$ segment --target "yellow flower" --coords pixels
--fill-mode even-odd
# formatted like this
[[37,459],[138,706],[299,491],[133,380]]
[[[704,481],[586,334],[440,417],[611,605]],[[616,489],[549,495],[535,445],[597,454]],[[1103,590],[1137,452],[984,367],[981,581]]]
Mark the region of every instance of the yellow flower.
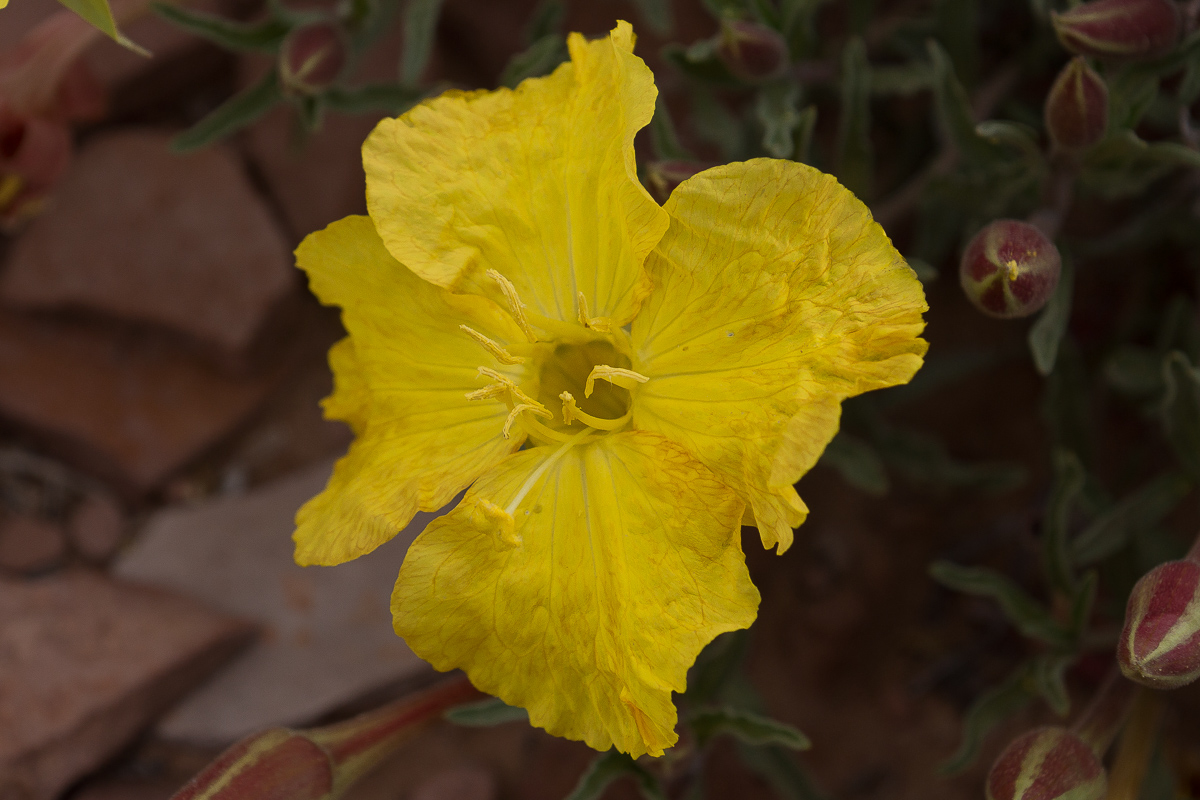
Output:
[[744,565],[739,526],[757,524],[764,544],[785,551],[807,511],[792,485],[812,466],[837,429],[842,398],[908,380],[921,365],[924,298],[917,279],[864,206],[830,177],[793,162],[762,159],[712,169],[684,182],[660,208],[636,178],[632,137],[652,116],[656,92],[649,69],[633,53],[632,28],[622,22],[602,41],[570,37],[571,63],[509,91],[444,94],[378,126],[364,146],[369,217],[350,217],[306,238],[296,255],[321,301],[341,306],[348,335],[329,354],[337,382],[325,413],[350,423],[357,437],[327,486],[297,514],[296,561],[334,565],[369,552],[407,525],[418,510],[437,510],[467,487],[464,499],[415,539],[401,568],[392,601],[395,628],[416,653],[441,670],[463,668],[476,686],[528,711],[532,724],[595,747],[658,755],[677,740],[671,692],[684,692],[687,670],[702,647],[720,633],[751,625],[760,599]]

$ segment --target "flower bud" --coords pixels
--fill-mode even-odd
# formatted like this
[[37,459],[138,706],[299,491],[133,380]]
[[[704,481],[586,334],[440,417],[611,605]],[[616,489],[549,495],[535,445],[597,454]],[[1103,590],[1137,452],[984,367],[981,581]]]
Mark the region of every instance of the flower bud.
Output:
[[706,163],[683,160],[667,160],[663,161],[650,162],[647,166],[647,178],[653,194],[660,203],[664,202],[678,185],[690,177],[715,165],[710,163]]
[[763,81],[781,76],[787,69],[789,58],[786,41],[780,33],[769,27],[758,23],[740,20],[726,20],[722,22],[717,53],[730,72],[741,79],[752,82]]
[[1015,220],[996,220],[984,227],[970,242],[964,252],[960,265],[960,281],[965,293],[975,306],[990,316],[1007,319],[1028,316],[1044,306],[1058,283],[1062,262],[1057,249],[1034,225]]
[[1131,680],[1153,688],[1170,689],[1179,688],[1200,678],[1200,562],[1192,560],[1163,563],[1145,575],[1135,585],[1128,602],[1124,626],[1118,648],[1118,660],[1123,673]]
[[331,797],[334,785],[334,768],[326,751],[299,732],[283,729],[272,729],[240,741],[220,755],[174,796],[172,800],[248,800],[316,800]]
[[317,22],[296,28],[285,39],[281,48],[279,69],[281,78],[286,87],[303,94],[312,94],[327,88],[340,76],[347,61],[347,46],[344,34],[338,26],[330,22]]
[[1076,54],[1114,60],[1133,60],[1157,57],[1171,50],[1178,38],[1181,26],[1179,7],[1173,0],[1093,0],[1059,14],[1052,14],[1052,21],[1059,39],[1066,49]]
[[53,187],[65,172],[71,158],[71,137],[67,125],[38,118],[23,118],[12,114],[0,104],[0,229],[10,230],[40,211]]
[[986,780],[986,800],[1055,800],[1059,798],[1074,800],[1103,800],[1107,791],[1107,779],[1102,763],[1087,743],[1063,727],[1041,727],[1022,735],[1009,744],[993,765]]
[[1047,130],[1055,147],[1064,151],[1081,151],[1094,145],[1103,138],[1108,124],[1109,96],[1107,86],[1099,74],[1089,66],[1084,58],[1079,56],[1069,62],[1056,79],[1047,97],[1044,111]]

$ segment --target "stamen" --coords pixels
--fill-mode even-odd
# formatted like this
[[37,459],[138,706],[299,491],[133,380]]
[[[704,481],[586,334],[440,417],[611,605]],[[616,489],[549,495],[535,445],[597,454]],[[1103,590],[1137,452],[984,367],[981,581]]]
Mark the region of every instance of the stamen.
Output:
[[514,365],[524,363],[525,358],[512,355],[494,340],[464,324],[460,324],[459,328],[470,336],[500,363],[506,365]]
[[552,419],[552,414],[539,404],[521,403],[514,406],[507,418],[503,428],[502,434],[505,439],[511,438],[510,431],[513,424],[522,412],[528,412]]
[[488,269],[486,275],[498,283],[504,295],[516,322],[532,343],[538,340],[524,312],[524,305],[521,301],[514,284],[494,269]]
[[544,411],[545,407],[539,402],[531,398],[520,389],[511,379],[504,375],[493,369],[481,366],[477,369],[479,374],[490,378],[497,383],[503,385],[504,389],[510,392],[517,401],[538,407]]
[[515,534],[515,521],[510,513],[484,498],[477,498],[476,506],[482,513],[485,519],[499,527],[499,537],[506,544],[513,547],[519,546],[523,541]]
[[595,380],[599,378],[604,379],[615,385],[631,390],[638,384],[643,384],[649,381],[648,377],[631,370],[603,365],[597,365],[590,373],[585,384],[585,397],[589,397],[593,394]]
[[621,417],[617,419],[608,419],[596,417],[583,411],[578,407],[574,398],[570,392],[564,391],[559,395],[563,402],[563,418],[570,425],[576,418],[588,426],[599,430],[612,431],[622,427],[628,422],[632,414],[632,410],[628,411]]
[[466,393],[465,397],[470,401],[479,400],[492,399],[501,396],[509,391],[509,387],[501,383],[494,383],[476,390]]
[[608,318],[602,317],[598,317],[594,318],[590,316],[589,310],[586,298],[583,292],[578,292],[578,318],[580,323],[586,328],[592,329],[604,333],[610,332],[611,328],[611,322]]

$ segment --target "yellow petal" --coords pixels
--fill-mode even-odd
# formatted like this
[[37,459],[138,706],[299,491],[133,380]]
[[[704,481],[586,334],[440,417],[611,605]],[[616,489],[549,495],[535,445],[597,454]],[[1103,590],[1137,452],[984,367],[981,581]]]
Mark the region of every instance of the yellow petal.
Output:
[[677,187],[666,206],[672,225],[646,264],[656,289],[633,324],[634,369],[651,379],[635,393],[633,423],[636,428],[658,432],[685,446],[747,499],[765,546],[786,550],[807,510],[792,486],[816,461],[837,430],[842,398],[908,381],[921,364],[926,345],[919,337],[926,304],[920,283],[864,205],[830,176],[794,162],[759,159],[705,171]]
[[576,33],[568,38],[571,60],[548,77],[526,80],[515,90],[467,93],[451,92],[421,104],[399,118],[382,121],[363,145],[369,212],[390,252],[419,276],[452,290],[498,296],[496,283],[484,274],[494,268],[514,284],[524,304],[540,316],[574,323],[579,317],[578,293],[583,292],[592,317],[605,317],[619,325],[630,320],[650,287],[643,269],[644,258],[665,230],[669,220],[636,179],[633,135],[652,118],[656,94],[650,70],[633,53],[633,32],[628,23],[620,22],[610,37],[589,42]]
[[296,559],[300,564],[336,564],[364,554],[390,539],[420,510],[433,511],[443,506],[478,476],[519,447],[522,438],[503,439],[502,432],[509,408],[496,400],[469,401],[464,395],[487,384],[477,373],[480,366],[495,369],[536,394],[520,366],[502,366],[459,326],[464,324],[501,344],[524,339],[510,317],[486,298],[453,295],[416,277],[390,256],[367,217],[348,217],[305,239],[297,251],[298,265],[308,273],[311,287],[323,302],[343,306],[342,319],[350,335],[331,349],[330,362],[335,374],[335,392],[325,403],[327,415],[348,421],[358,436],[346,457],[340,460],[325,491],[307,503],[297,514]]
[[632,755],[658,755],[677,740],[671,691],[684,692],[687,671],[702,647],[720,633],[751,625],[760,598],[749,578],[740,544],[741,500],[679,446],[654,434],[628,431],[564,449],[541,447],[517,453],[475,484],[457,508],[432,523],[411,546],[399,576],[392,602],[395,628],[415,652],[441,670],[463,668],[476,686],[528,711],[532,723],[556,735],[581,740],[601,751],[613,746]]

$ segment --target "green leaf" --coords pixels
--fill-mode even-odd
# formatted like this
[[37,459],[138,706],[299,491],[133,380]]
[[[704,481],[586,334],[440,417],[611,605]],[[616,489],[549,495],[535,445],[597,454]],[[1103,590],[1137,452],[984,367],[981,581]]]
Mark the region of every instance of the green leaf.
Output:
[[763,778],[779,795],[787,800],[826,800],[825,796],[817,787],[806,771],[802,769],[791,752],[780,747],[753,747],[739,742],[737,749],[740,760],[751,771]]
[[551,34],[561,32],[561,25],[566,13],[566,8],[561,0],[543,0],[531,17],[525,33],[525,44],[530,45]]
[[871,445],[860,439],[844,432],[839,432],[826,448],[821,457],[821,461],[834,468],[848,484],[871,496],[882,496],[889,491],[889,481],[883,460]]
[[1076,592],[1072,600],[1069,618],[1069,623],[1073,640],[1078,643],[1087,631],[1096,597],[1098,582],[1098,573],[1094,570],[1090,570],[1083,577],[1077,586]]
[[997,602],[1006,616],[1023,635],[1057,646],[1070,646],[1070,638],[1044,606],[1031,597],[1007,577],[993,570],[979,567],[965,567],[945,561],[934,561],[928,570],[933,579],[945,586],[971,595],[990,598]]
[[490,727],[516,721],[528,721],[528,712],[523,708],[510,706],[497,698],[490,698],[478,702],[456,706],[446,711],[444,715],[446,720],[465,727]]
[[1165,473],[1126,497],[1091,523],[1072,543],[1072,557],[1075,563],[1082,566],[1091,565],[1108,557],[1121,550],[1139,535],[1156,527],[1191,491],[1191,482],[1179,473]]
[[1130,396],[1143,398],[1160,395],[1163,387],[1161,364],[1161,356],[1152,349],[1128,345],[1119,347],[1105,362],[1102,371],[1107,384],[1119,392]]
[[1084,155],[1081,179],[1083,185],[1107,198],[1115,198],[1143,192],[1150,184],[1178,168],[1200,168],[1200,153],[1178,144],[1167,142],[1146,143],[1131,130],[1124,130],[1111,135]]
[[815,27],[815,17],[821,6],[830,0],[780,0],[780,30],[787,41],[789,52],[796,57],[812,55],[818,46],[818,38]]
[[1109,130],[1114,132],[1135,129],[1157,98],[1160,77],[1151,71],[1134,66],[1121,70],[1115,75],[1110,75],[1106,82],[1109,89]]
[[956,753],[939,767],[939,772],[945,775],[955,774],[969,767],[977,757],[984,738],[994,727],[1025,706],[1033,698],[1028,686],[1031,668],[1027,663],[1016,669],[1004,682],[979,696],[965,714],[963,726],[963,738]]
[[680,142],[668,108],[661,92],[656,99],[655,111],[650,124],[650,132],[655,152],[659,160],[694,160],[695,156],[686,148]]
[[1075,590],[1075,576],[1070,557],[1069,525],[1071,512],[1084,485],[1085,475],[1082,465],[1075,454],[1059,448],[1053,454],[1054,481],[1042,526],[1041,544],[1043,569],[1049,584],[1072,597]]
[[1032,164],[1042,167],[1044,159],[1037,131],[1030,126],[1015,122],[1000,120],[986,120],[976,125],[976,132],[980,137],[993,145],[1010,148],[1019,153]]
[[672,28],[672,16],[669,0],[633,0],[635,5],[642,19],[652,31],[660,35],[669,34]]
[[1185,354],[1179,351],[1173,351],[1164,358],[1162,369],[1165,391],[1161,412],[1161,419],[1168,441],[1174,450],[1178,461],[1194,482],[1200,482],[1200,370],[1192,365]]
[[284,99],[277,73],[272,69],[258,82],[232,97],[192,127],[171,140],[171,149],[176,152],[186,152],[200,148],[229,135],[252,123]]
[[940,125],[947,142],[957,148],[962,155],[970,161],[983,162],[997,159],[1000,155],[998,148],[981,137],[976,130],[976,124],[967,95],[956,75],[950,57],[936,41],[930,39],[927,43],[927,51],[933,66],[935,106]]
[[859,197],[866,198],[871,188],[873,154],[870,133],[871,118],[870,111],[871,70],[865,45],[859,37],[853,37],[843,49],[841,69],[841,110],[838,135],[838,161],[837,176],[839,181]]
[[1032,667],[1032,679],[1037,692],[1058,717],[1066,717],[1071,707],[1069,693],[1065,684],[1065,672],[1076,661],[1074,654],[1044,654],[1034,659]]
[[77,14],[90,24],[124,47],[142,56],[150,56],[149,52],[124,36],[119,30],[111,9],[107,0],[59,0],[60,4]]
[[740,83],[716,55],[716,41],[712,39],[705,39],[694,43],[686,48],[678,44],[669,44],[663,47],[661,55],[684,75],[699,82],[727,86],[736,86]]
[[155,3],[151,6],[155,13],[177,26],[197,36],[230,50],[241,51],[275,53],[288,32],[288,26],[279,20],[273,19],[253,24],[241,23],[214,15],[185,9],[177,5],[166,3]]
[[744,658],[748,641],[748,631],[740,630],[719,635],[702,650],[688,673],[687,690],[684,696],[690,705],[705,704],[725,699],[725,690],[736,673]]
[[906,261],[916,274],[919,280],[923,283],[927,284],[936,280],[939,275],[939,271],[925,260],[914,257],[906,257]]
[[725,161],[734,161],[743,159],[746,149],[745,131],[740,121],[723,103],[704,87],[694,85],[692,95],[692,124],[696,132],[701,138],[717,147]]
[[322,125],[325,107],[323,99],[317,96],[301,96],[291,100],[296,107],[305,132],[312,133],[318,131]]
[[666,796],[655,777],[644,768],[637,764],[629,755],[610,749],[592,762],[566,800],[597,800],[612,782],[623,777],[628,777],[634,780],[644,800],[666,800]]
[[870,76],[871,94],[882,96],[911,96],[930,89],[934,86],[935,74],[930,64],[917,61],[899,65],[872,65]]
[[937,0],[935,7],[936,27],[938,40],[948,48],[948,53],[960,78],[969,86],[974,84],[978,68],[980,47],[979,42],[980,21],[979,16],[979,0]]
[[968,487],[988,491],[1001,492],[1014,488],[1025,480],[1025,472],[1020,466],[1002,463],[969,463],[960,461],[950,456],[940,441],[933,437],[916,431],[885,428],[873,432],[873,441],[880,455],[896,472],[915,483],[937,489]]
[[757,746],[778,745],[794,750],[808,750],[812,742],[801,732],[792,726],[755,713],[726,707],[703,708],[690,716],[689,722],[701,747],[719,735],[729,735],[747,744]]
[[813,165],[812,146],[818,115],[817,105],[809,105],[802,111],[797,125],[795,155],[795,160],[802,163]]
[[525,79],[548,74],[569,58],[565,37],[561,34],[551,33],[542,37],[524,51],[515,55],[506,66],[500,77],[500,84],[513,89]]
[[773,157],[783,159],[792,159],[796,151],[794,132],[801,122],[801,115],[797,108],[800,97],[800,88],[792,81],[779,81],[763,88],[758,93],[755,106],[756,115],[764,130],[762,145],[765,151]]
[[1063,256],[1060,279],[1044,310],[1029,330],[1028,341],[1035,367],[1041,375],[1046,376],[1052,372],[1058,356],[1059,349],[1070,319],[1074,280],[1074,268],[1071,259]]
[[443,0],[407,0],[404,18],[404,37],[400,73],[401,82],[414,86],[421,78],[432,52],[437,23]]
[[370,84],[364,86],[349,88],[334,87],[321,96],[330,110],[346,114],[357,114],[375,111],[383,111],[393,115],[398,115],[419,102],[425,95],[424,91],[397,84]]

